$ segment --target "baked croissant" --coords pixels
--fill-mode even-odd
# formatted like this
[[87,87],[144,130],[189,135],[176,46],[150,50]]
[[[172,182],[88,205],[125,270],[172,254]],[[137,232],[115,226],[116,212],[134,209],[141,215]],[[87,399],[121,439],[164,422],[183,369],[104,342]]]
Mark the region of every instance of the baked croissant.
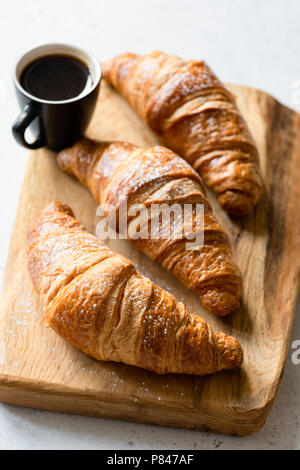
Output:
[[79,349],[98,360],[120,362],[140,367],[160,374],[171,373],[181,373],[203,375],[240,366],[244,357],[241,347],[236,339],[223,333],[216,333],[198,316],[189,314],[184,304],[176,301],[174,297],[137,272],[132,262],[109,249],[94,236],[88,233],[74,217],[69,207],[58,202],[52,202],[45,207],[29,232],[28,265],[30,274],[36,290],[40,296],[45,310],[45,318],[50,326],[62,337]]
[[207,186],[215,192],[222,207],[231,214],[242,215],[251,211],[261,195],[262,185],[258,164],[258,151],[246,125],[236,106],[233,97],[203,61],[183,60],[178,57],[156,51],[144,56],[128,53],[122,54],[103,64],[104,78],[119,91],[166,145],[188,161],[202,176]]
[[[204,186],[198,174],[182,159],[165,147],[156,147],[144,150],[125,142],[108,142],[96,143],[87,139],[83,139],[70,148],[58,153],[58,162],[60,167],[90,189],[96,201],[105,208],[109,205],[118,210],[126,198],[128,208],[128,225],[137,223],[135,218],[129,216],[131,206],[138,205],[149,208],[145,222],[147,238],[134,238],[128,229],[128,236],[136,246],[148,256],[160,264],[184,284],[198,295],[204,307],[211,312],[218,315],[225,315],[238,306],[241,293],[241,273],[232,258],[232,253],[228,237],[217,221],[207,200]],[[169,234],[165,230],[165,222],[161,219],[156,219],[152,209],[155,203],[157,208],[164,203],[173,208],[176,203],[184,215],[181,220],[175,217],[171,220]],[[197,227],[203,233],[204,243],[196,249],[190,249],[187,244],[189,235],[188,226],[192,228],[190,234],[196,233]],[[201,221],[196,209],[198,203],[204,205],[204,215]],[[185,211],[185,204],[189,204],[192,209],[188,215]]]

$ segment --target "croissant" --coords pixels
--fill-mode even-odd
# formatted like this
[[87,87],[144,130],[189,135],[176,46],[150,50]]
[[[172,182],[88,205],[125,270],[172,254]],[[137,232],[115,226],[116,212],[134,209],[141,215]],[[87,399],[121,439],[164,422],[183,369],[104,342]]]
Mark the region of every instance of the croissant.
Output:
[[251,212],[261,195],[262,185],[258,164],[258,152],[246,124],[237,108],[233,97],[203,61],[183,60],[178,57],[156,51],[144,56],[128,53],[122,54],[103,64],[103,77],[117,89],[166,145],[188,161],[202,176],[206,184],[217,196],[222,207],[231,214],[241,215]]
[[174,297],[137,272],[132,262],[109,249],[94,236],[88,233],[74,217],[69,207],[58,202],[52,202],[45,207],[28,233],[28,267],[35,288],[41,298],[45,311],[45,318],[50,326],[62,337],[78,349],[98,360],[120,362],[140,367],[160,374],[179,373],[203,375],[240,366],[244,358],[241,347],[236,339],[223,333],[215,333],[199,316],[189,314],[184,304],[176,301]]
[[[129,215],[131,206],[141,204],[147,207],[166,204],[172,208],[174,203],[184,211],[185,218],[170,220],[170,231],[166,234],[164,220],[155,220],[155,213],[149,210],[145,221],[148,231],[148,237],[131,238],[133,243],[148,256],[160,264],[184,284],[198,295],[204,307],[211,312],[218,315],[225,315],[238,306],[241,293],[241,275],[239,269],[233,261],[231,247],[227,236],[217,221],[207,200],[204,186],[198,174],[182,159],[166,148],[158,146],[147,150],[141,149],[132,144],[121,142],[107,142],[97,143],[87,139],[83,139],[70,148],[58,153],[58,164],[64,171],[78,178],[80,182],[89,188],[97,202],[104,207],[112,206],[118,210],[125,199],[127,200]],[[197,226],[203,234],[204,243],[196,249],[189,249],[187,238],[189,234],[187,229],[188,221],[195,232]],[[197,215],[196,204],[204,204],[203,223]],[[191,204],[190,219],[185,212],[185,204]],[[135,218],[128,215],[128,225],[135,223]],[[151,229],[157,226],[153,234]],[[127,235],[130,239],[130,230]]]

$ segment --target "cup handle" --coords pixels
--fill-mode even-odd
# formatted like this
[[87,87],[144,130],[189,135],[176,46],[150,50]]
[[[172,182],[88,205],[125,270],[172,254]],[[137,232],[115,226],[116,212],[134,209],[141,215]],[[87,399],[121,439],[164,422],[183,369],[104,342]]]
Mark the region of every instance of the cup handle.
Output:
[[31,143],[27,142],[25,138],[25,132],[27,128],[32,122],[35,118],[39,116],[40,112],[38,106],[31,102],[27,104],[17,118],[12,127],[12,131],[15,138],[18,143],[26,148],[31,149],[37,149],[46,145],[46,140],[41,130],[35,141]]

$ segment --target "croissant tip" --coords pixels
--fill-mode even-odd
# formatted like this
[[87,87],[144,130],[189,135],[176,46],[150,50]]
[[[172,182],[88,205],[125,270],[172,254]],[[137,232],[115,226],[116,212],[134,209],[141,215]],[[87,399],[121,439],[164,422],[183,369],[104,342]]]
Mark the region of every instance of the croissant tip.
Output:
[[235,293],[229,292],[216,286],[215,287],[208,289],[204,294],[200,295],[200,298],[203,306],[210,312],[218,316],[226,316],[234,310],[240,306],[239,296],[240,297],[239,293]]
[[236,216],[242,216],[250,214],[253,211],[254,207],[258,200],[260,195],[260,191],[254,194],[248,194],[232,190],[228,190],[221,194],[218,199],[220,204],[223,208],[225,210],[230,214]]
[[102,77],[105,79],[108,79],[109,77],[110,71],[112,67],[113,59],[111,59],[101,62]]
[[57,156],[57,162],[60,168],[61,169],[65,172],[71,175],[73,175],[72,168],[72,150],[70,147],[59,152]]
[[75,215],[74,214],[71,208],[65,203],[63,203],[59,201],[52,201],[45,205],[42,211],[44,214],[47,213],[60,212],[62,213],[73,217]]
[[231,369],[240,367],[243,363],[243,350],[240,344],[237,339],[231,336],[227,335],[223,333],[215,333],[216,344],[218,352],[219,359],[220,369]]

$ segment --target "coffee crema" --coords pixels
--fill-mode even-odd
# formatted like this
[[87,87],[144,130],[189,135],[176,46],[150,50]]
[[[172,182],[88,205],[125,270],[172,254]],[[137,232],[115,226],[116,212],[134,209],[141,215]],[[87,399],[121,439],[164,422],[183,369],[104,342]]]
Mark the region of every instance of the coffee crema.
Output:
[[62,101],[71,99],[80,95],[85,89],[90,88],[93,84],[93,79],[87,64],[72,56],[60,54],[52,54],[36,59],[26,66],[21,75],[20,82],[22,86],[27,92],[36,97],[44,100],[53,101]]

